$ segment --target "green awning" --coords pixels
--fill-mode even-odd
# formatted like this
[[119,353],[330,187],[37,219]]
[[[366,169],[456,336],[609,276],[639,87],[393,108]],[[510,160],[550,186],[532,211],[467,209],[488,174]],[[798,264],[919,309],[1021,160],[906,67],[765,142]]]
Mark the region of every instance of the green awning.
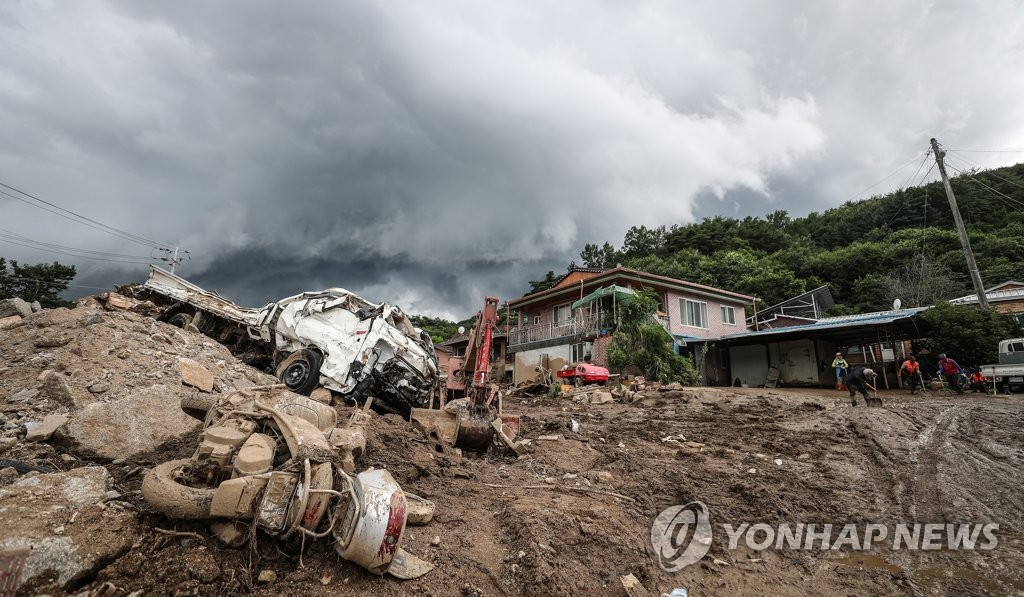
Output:
[[617,303],[626,304],[636,295],[636,292],[629,288],[613,285],[600,288],[571,304],[572,311],[587,306],[600,299],[609,296],[614,296]]

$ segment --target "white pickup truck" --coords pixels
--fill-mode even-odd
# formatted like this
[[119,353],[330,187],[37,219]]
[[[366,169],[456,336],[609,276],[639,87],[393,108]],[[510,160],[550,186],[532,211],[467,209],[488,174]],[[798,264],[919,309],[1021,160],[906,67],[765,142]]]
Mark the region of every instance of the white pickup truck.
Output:
[[999,341],[999,364],[980,366],[981,373],[989,384],[994,384],[997,389],[1004,393],[1009,393],[1016,389],[1024,388],[1024,337]]
[[157,303],[167,306],[160,318],[181,328],[193,323],[204,333],[219,340],[246,362],[273,372],[293,391],[307,395],[321,385],[344,397],[361,402],[367,397],[374,396],[374,408],[398,413],[408,418],[412,407],[428,407],[438,379],[438,364],[430,336],[412,325],[409,319],[398,307],[386,303],[374,304],[344,289],[336,288],[304,293],[270,303],[261,308],[244,308],[212,292],[207,291],[170,272],[151,266],[148,279],[142,287]]

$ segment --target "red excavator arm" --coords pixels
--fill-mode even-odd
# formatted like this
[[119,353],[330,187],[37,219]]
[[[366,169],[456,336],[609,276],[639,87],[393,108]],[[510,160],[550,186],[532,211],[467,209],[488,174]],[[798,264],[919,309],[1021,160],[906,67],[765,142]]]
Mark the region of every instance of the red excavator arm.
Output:
[[468,378],[472,365],[472,383],[467,385],[466,394],[472,404],[489,404],[490,400],[488,393],[488,381],[490,366],[490,357],[493,335],[497,322],[498,298],[487,296],[485,300],[484,309],[477,314],[477,320],[469,335],[466,355],[463,362],[463,379]]

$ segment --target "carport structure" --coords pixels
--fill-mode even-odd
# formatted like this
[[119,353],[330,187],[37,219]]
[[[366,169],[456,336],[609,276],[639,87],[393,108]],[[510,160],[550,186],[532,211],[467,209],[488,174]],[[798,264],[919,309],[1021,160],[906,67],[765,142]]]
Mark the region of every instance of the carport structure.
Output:
[[899,363],[910,353],[908,343],[928,336],[928,326],[919,315],[928,307],[920,307],[825,318],[809,324],[732,334],[710,342],[702,367],[707,385],[734,385],[736,381],[751,388],[764,385],[773,367],[780,385],[797,386],[834,386],[836,382],[831,364],[837,351],[843,351],[851,365],[861,364],[875,369],[883,378],[884,387],[896,386]]

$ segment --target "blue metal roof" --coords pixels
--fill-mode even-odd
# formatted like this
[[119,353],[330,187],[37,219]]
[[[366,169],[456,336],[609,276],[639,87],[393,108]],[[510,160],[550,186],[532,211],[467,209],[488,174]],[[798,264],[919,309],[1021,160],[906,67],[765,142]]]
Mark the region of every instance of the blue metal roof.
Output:
[[763,336],[804,331],[834,330],[864,326],[882,325],[904,319],[912,318],[927,309],[928,307],[911,308],[823,318],[810,324],[773,328],[755,331],[750,331],[722,336],[721,340],[725,340],[757,336]]

